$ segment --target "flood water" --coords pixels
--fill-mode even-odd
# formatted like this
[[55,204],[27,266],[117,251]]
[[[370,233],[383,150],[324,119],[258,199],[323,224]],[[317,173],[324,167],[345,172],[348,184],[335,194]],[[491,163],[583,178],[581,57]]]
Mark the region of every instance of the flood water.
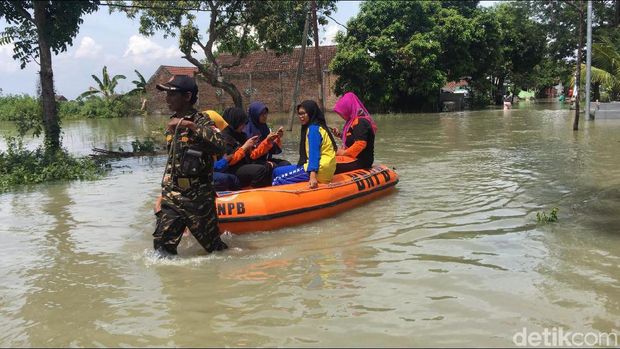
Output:
[[[223,236],[231,247],[228,251],[207,256],[192,238],[183,238],[180,259],[162,262],[152,255],[153,202],[158,194],[165,157],[135,158],[112,161],[112,171],[101,180],[18,187],[0,196],[0,347],[167,346],[193,347],[214,346],[376,347],[395,346],[512,346],[514,333],[556,328],[576,332],[611,333],[620,329],[620,120],[581,121],[581,130],[572,132],[572,112],[553,103],[522,104],[517,109],[431,114],[377,115],[376,162],[395,167],[401,178],[395,193],[335,217],[300,226],[252,234]],[[64,122],[64,145],[74,153],[88,154],[91,147],[131,150],[130,141],[157,133],[166,120],[159,117]],[[285,157],[296,162],[297,123],[292,133],[285,133]],[[558,223],[538,224],[535,213],[549,211],[559,207]],[[274,127],[286,122],[273,116],[269,121]],[[337,116],[330,115],[331,125],[342,126]],[[9,125],[0,125],[0,132],[6,133]]]

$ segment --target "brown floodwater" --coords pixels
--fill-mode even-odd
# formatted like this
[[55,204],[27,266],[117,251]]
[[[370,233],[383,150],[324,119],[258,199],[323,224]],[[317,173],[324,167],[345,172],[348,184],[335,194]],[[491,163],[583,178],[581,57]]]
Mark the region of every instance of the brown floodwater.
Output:
[[[494,109],[453,113],[377,115],[376,162],[395,167],[401,178],[395,193],[340,215],[304,225],[267,232],[224,236],[230,250],[207,256],[192,238],[184,238],[177,260],[159,260],[152,255],[153,201],[157,195],[165,160],[163,156],[114,160],[110,173],[101,180],[22,186],[0,196],[0,346],[6,347],[227,346],[364,347],[407,346],[512,346],[515,332],[561,328],[565,331],[608,333],[620,329],[620,120],[581,121],[581,130],[572,132],[572,113],[554,103],[521,104],[510,112]],[[159,133],[166,118],[150,116],[145,118],[65,121],[63,143],[73,153],[88,154],[92,147],[131,149],[130,141]],[[285,136],[285,157],[296,162],[299,124]],[[558,207],[558,223],[539,224],[535,215]],[[286,124],[283,116],[271,116],[271,126]],[[340,118],[329,115],[331,125],[342,126]],[[6,134],[11,127],[3,123],[0,132]]]

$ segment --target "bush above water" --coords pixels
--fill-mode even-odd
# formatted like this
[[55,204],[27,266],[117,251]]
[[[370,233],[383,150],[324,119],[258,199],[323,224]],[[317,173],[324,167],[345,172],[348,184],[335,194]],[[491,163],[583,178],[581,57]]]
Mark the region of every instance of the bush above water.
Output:
[[536,216],[539,223],[548,223],[557,222],[558,220],[557,214],[559,210],[557,207],[553,207],[549,214],[543,211],[544,212],[538,212]]
[[80,158],[70,155],[66,150],[62,149],[54,152],[50,151],[45,151],[41,146],[33,151],[25,149],[21,138],[6,137],[7,148],[6,152],[0,152],[0,192],[4,192],[17,185],[28,184],[34,184],[53,181],[66,180],[90,180],[99,178],[103,175],[104,171],[103,165],[88,157]]
[[131,142],[133,152],[154,152],[155,150],[155,141],[151,138],[149,137],[141,141],[139,139],[135,139],[137,140]]

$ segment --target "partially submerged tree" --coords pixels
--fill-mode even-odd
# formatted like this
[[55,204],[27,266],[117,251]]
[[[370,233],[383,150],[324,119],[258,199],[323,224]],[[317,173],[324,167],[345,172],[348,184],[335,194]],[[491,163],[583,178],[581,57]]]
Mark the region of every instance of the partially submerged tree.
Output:
[[41,66],[39,73],[40,78],[42,107],[46,149],[55,150],[60,148],[60,126],[55,98],[52,63],[52,53],[57,54],[67,50],[67,47],[72,45],[73,38],[77,35],[82,19],[82,15],[95,11],[99,5],[99,0],[81,1],[0,1],[0,18],[4,18],[9,25],[0,34],[0,44],[14,43],[14,53],[13,58],[19,61],[22,69],[30,62],[34,61]]
[[91,86],[88,90],[82,93],[79,97],[82,98],[98,94],[102,95],[104,99],[109,100],[113,98],[116,94],[115,89],[120,79],[124,79],[127,78],[123,75],[116,75],[111,78],[107,70],[107,66],[104,66],[102,70],[102,75],[101,79],[95,75],[91,75],[93,79],[94,79],[98,86],[97,88]]
[[[290,52],[293,47],[300,44],[299,39],[302,35],[306,11],[301,10],[305,7],[305,2],[297,1],[207,0],[205,1],[177,1],[173,2],[163,1],[114,1],[116,9],[124,11],[130,18],[140,17],[140,32],[145,35],[152,35],[157,31],[163,32],[165,37],[179,35],[179,45],[184,58],[199,69],[200,73],[210,85],[221,89],[231,96],[236,106],[243,107],[242,95],[236,86],[223,75],[227,70],[240,64],[242,58],[251,52],[260,49],[272,49],[279,53]],[[316,1],[319,14],[319,23],[326,24],[325,14],[329,15],[335,8],[335,1],[331,0]],[[196,20],[195,11],[207,11],[210,19],[208,27],[199,26]],[[217,55],[223,52],[229,53],[235,57],[235,61],[223,63],[217,60]],[[200,50],[205,56],[205,61],[200,61],[195,55]]]

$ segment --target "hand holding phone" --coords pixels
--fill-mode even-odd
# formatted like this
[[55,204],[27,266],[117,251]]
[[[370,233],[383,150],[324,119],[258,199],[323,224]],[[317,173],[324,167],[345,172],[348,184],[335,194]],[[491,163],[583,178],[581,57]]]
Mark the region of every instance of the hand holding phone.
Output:
[[342,135],[342,134],[337,128],[333,127],[332,126],[331,130],[333,134],[337,137],[341,137]]

